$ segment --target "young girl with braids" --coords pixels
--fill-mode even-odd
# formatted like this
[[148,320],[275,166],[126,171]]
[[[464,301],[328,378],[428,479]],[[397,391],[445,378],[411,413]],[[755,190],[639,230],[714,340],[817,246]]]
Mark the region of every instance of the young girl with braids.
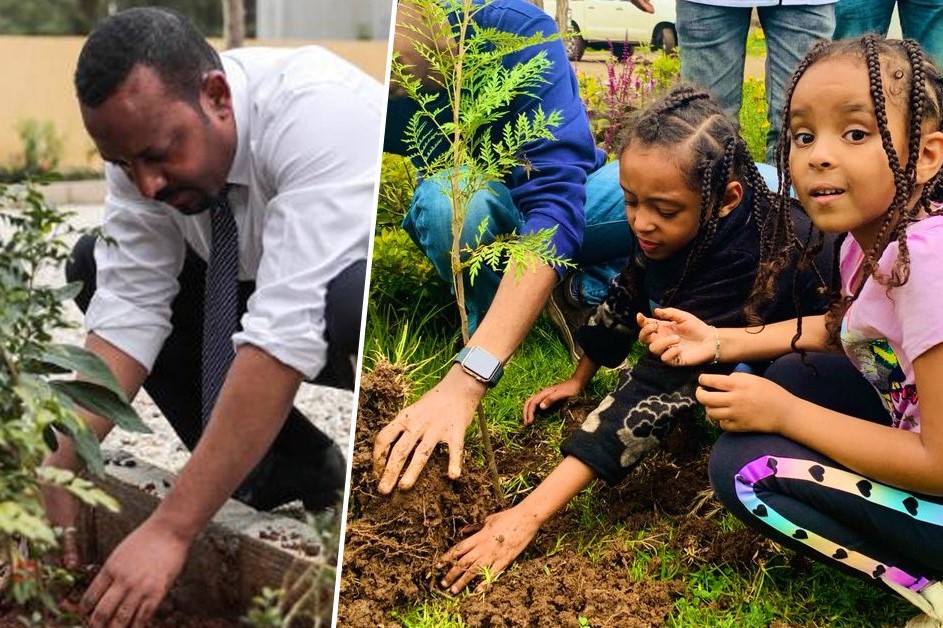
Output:
[[[641,339],[666,363],[686,367],[715,360],[732,362],[788,355],[776,361],[763,378],[741,373],[701,375],[696,396],[725,432],[713,449],[709,473],[719,499],[737,516],[780,543],[851,572],[886,583],[925,612],[908,625],[943,626],[943,444],[943,263],[943,207],[938,203],[943,186],[942,78],[915,42],[865,38],[818,44],[799,66],[789,89],[779,158],[783,190],[791,184],[815,226],[828,233],[848,232],[838,256],[842,292],[826,315],[748,329],[719,329],[677,309],[656,310],[657,320],[640,315]],[[786,239],[794,228],[789,212],[777,214],[772,232]],[[784,260],[776,260],[762,271],[756,287],[761,292]]]
[[[634,251],[631,261],[614,280],[603,302],[576,336],[585,352],[572,377],[533,396],[524,404],[524,423],[532,423],[536,411],[579,393],[601,365],[617,367],[625,360],[639,332],[634,314],[658,305],[675,305],[688,308],[717,325],[745,324],[743,306],[752,288],[761,259],[771,255],[760,234],[778,197],[765,184],[736,128],[706,92],[689,87],[677,87],[640,114],[622,140],[619,168]],[[623,372],[617,387],[562,445],[563,462],[521,503],[487,518],[481,531],[458,543],[443,557],[448,569],[442,584],[457,593],[484,568],[499,573],[531,542],[541,525],[597,476],[612,484],[621,481],[647,452],[654,450],[678,421],[690,419],[697,406],[694,394],[697,376],[704,368],[672,369],[647,354],[631,369]],[[814,268],[798,274],[798,291],[793,295],[791,278],[758,312],[764,320],[776,321],[823,311],[827,304],[822,277],[830,277],[830,270],[820,274]]]

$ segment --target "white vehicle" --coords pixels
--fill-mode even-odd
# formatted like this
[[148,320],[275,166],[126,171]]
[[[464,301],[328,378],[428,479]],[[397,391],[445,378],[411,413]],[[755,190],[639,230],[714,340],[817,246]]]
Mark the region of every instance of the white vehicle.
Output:
[[[569,29],[565,41],[568,58],[572,61],[579,60],[587,47],[605,47],[611,43],[614,48],[621,48],[623,43],[649,45],[669,51],[677,45],[677,34],[675,26],[675,0],[651,0],[655,13],[649,14],[639,9],[628,0],[568,0]],[[557,0],[543,0],[544,11],[555,18]]]

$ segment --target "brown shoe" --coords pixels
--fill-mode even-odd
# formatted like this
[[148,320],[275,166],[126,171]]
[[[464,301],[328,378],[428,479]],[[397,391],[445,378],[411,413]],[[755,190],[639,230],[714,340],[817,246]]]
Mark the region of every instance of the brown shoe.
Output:
[[574,362],[578,362],[583,355],[583,351],[576,339],[576,332],[588,319],[596,307],[578,303],[571,295],[571,285],[574,275],[568,274],[554,288],[547,303],[546,310],[552,321],[558,329],[566,346]]

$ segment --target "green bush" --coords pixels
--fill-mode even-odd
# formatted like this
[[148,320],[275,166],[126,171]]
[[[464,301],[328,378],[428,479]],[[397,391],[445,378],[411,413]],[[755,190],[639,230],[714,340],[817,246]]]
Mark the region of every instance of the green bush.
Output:
[[[60,534],[47,519],[41,498],[43,487],[59,486],[85,502],[117,510],[118,504],[87,480],[67,471],[41,465],[46,455],[57,447],[56,432],[71,437],[81,457],[91,471],[99,475],[104,471],[98,440],[78,414],[79,408],[86,408],[129,430],[147,431],[107,367],[98,357],[81,348],[53,342],[51,330],[68,326],[62,303],[78,294],[80,283],[59,287],[45,286],[37,279],[42,268],[64,264],[71,249],[62,237],[79,234],[67,222],[68,215],[47,204],[34,185],[0,185],[0,594],[27,611],[59,613],[49,583],[67,578],[63,570],[43,561],[42,556],[56,547]],[[75,372],[81,380],[60,377]]]
[[402,156],[384,153],[382,157],[381,175],[377,208],[377,215],[376,228],[378,233],[387,228],[399,226],[409,209],[416,186],[417,171],[408,158]]
[[63,136],[56,131],[55,126],[51,121],[39,121],[29,117],[18,122],[16,126],[16,132],[21,144],[21,153],[12,157],[12,168],[0,170],[0,182],[15,182],[47,175],[53,172],[57,167],[61,159],[63,148]]
[[766,142],[767,134],[770,126],[767,117],[767,106],[764,82],[755,78],[747,78],[743,84],[742,101],[739,117],[740,121],[740,131],[749,148],[751,155],[755,161],[765,162]]
[[371,302],[381,301],[399,312],[410,312],[418,300],[428,304],[429,309],[435,309],[454,302],[445,283],[438,275],[432,265],[403,229],[396,227],[387,227],[380,230],[375,237],[372,263],[370,297]]
[[582,74],[578,76],[580,93],[587,110],[591,129],[597,145],[605,151],[611,159],[616,159],[622,132],[631,121],[633,116],[649,102],[656,94],[677,82],[680,71],[680,63],[676,54],[662,53],[652,61],[630,56],[620,58],[612,57],[606,62],[607,74],[605,80]]

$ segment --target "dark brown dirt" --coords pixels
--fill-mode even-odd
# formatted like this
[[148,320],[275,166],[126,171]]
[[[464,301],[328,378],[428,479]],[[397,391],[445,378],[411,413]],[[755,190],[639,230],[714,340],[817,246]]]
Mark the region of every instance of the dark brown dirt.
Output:
[[[41,625],[45,628],[73,628],[87,625],[79,612],[79,602],[84,591],[94,578],[100,567],[99,565],[87,565],[72,573],[76,579],[74,584],[67,590],[54,593],[61,613],[61,617],[55,618],[44,611]],[[170,601],[165,601],[158,609],[154,616],[148,624],[149,628],[240,628],[244,625],[235,619],[193,617],[174,609]],[[0,628],[23,628],[25,624],[20,618],[29,613],[12,606],[0,597]]]
[[[486,473],[466,459],[462,478],[453,482],[446,478],[447,455],[438,451],[413,490],[388,497],[377,494],[372,462],[372,446],[375,435],[407,401],[408,391],[402,372],[385,363],[362,377],[337,625],[356,627],[399,625],[390,614],[444,593],[436,584],[439,574],[434,566],[439,556],[458,540],[458,531],[467,524],[479,523],[496,508]],[[593,625],[639,627],[663,625],[684,588],[682,581],[654,578],[639,583],[626,576],[627,567],[633,564],[636,547],[615,537],[594,545],[594,561],[577,551],[574,543],[557,544],[562,533],[569,539],[583,531],[579,509],[568,508],[549,522],[528,549],[509,570],[482,591],[458,597],[456,609],[468,627],[575,625],[581,616]],[[700,424],[680,426],[662,451],[648,458],[614,489],[598,483],[592,493],[605,528],[614,525],[644,532],[690,562],[708,562],[755,569],[757,555],[769,549],[750,531],[723,532],[711,513],[720,509],[709,493],[706,469],[708,435]],[[495,453],[503,477],[521,475],[534,485],[560,460],[554,443],[548,443],[538,429],[524,428],[512,443]],[[564,410],[568,430],[580,424],[595,403],[584,403]]]
[[[166,612],[156,617],[148,624],[148,628],[244,628],[244,626],[236,621],[215,619],[204,619],[188,617],[178,613]],[[13,611],[4,615],[0,615],[0,628],[23,628],[24,624],[18,617],[19,613]],[[79,621],[72,621],[64,620],[58,623],[46,619],[42,625],[46,628],[72,628],[85,625]]]

